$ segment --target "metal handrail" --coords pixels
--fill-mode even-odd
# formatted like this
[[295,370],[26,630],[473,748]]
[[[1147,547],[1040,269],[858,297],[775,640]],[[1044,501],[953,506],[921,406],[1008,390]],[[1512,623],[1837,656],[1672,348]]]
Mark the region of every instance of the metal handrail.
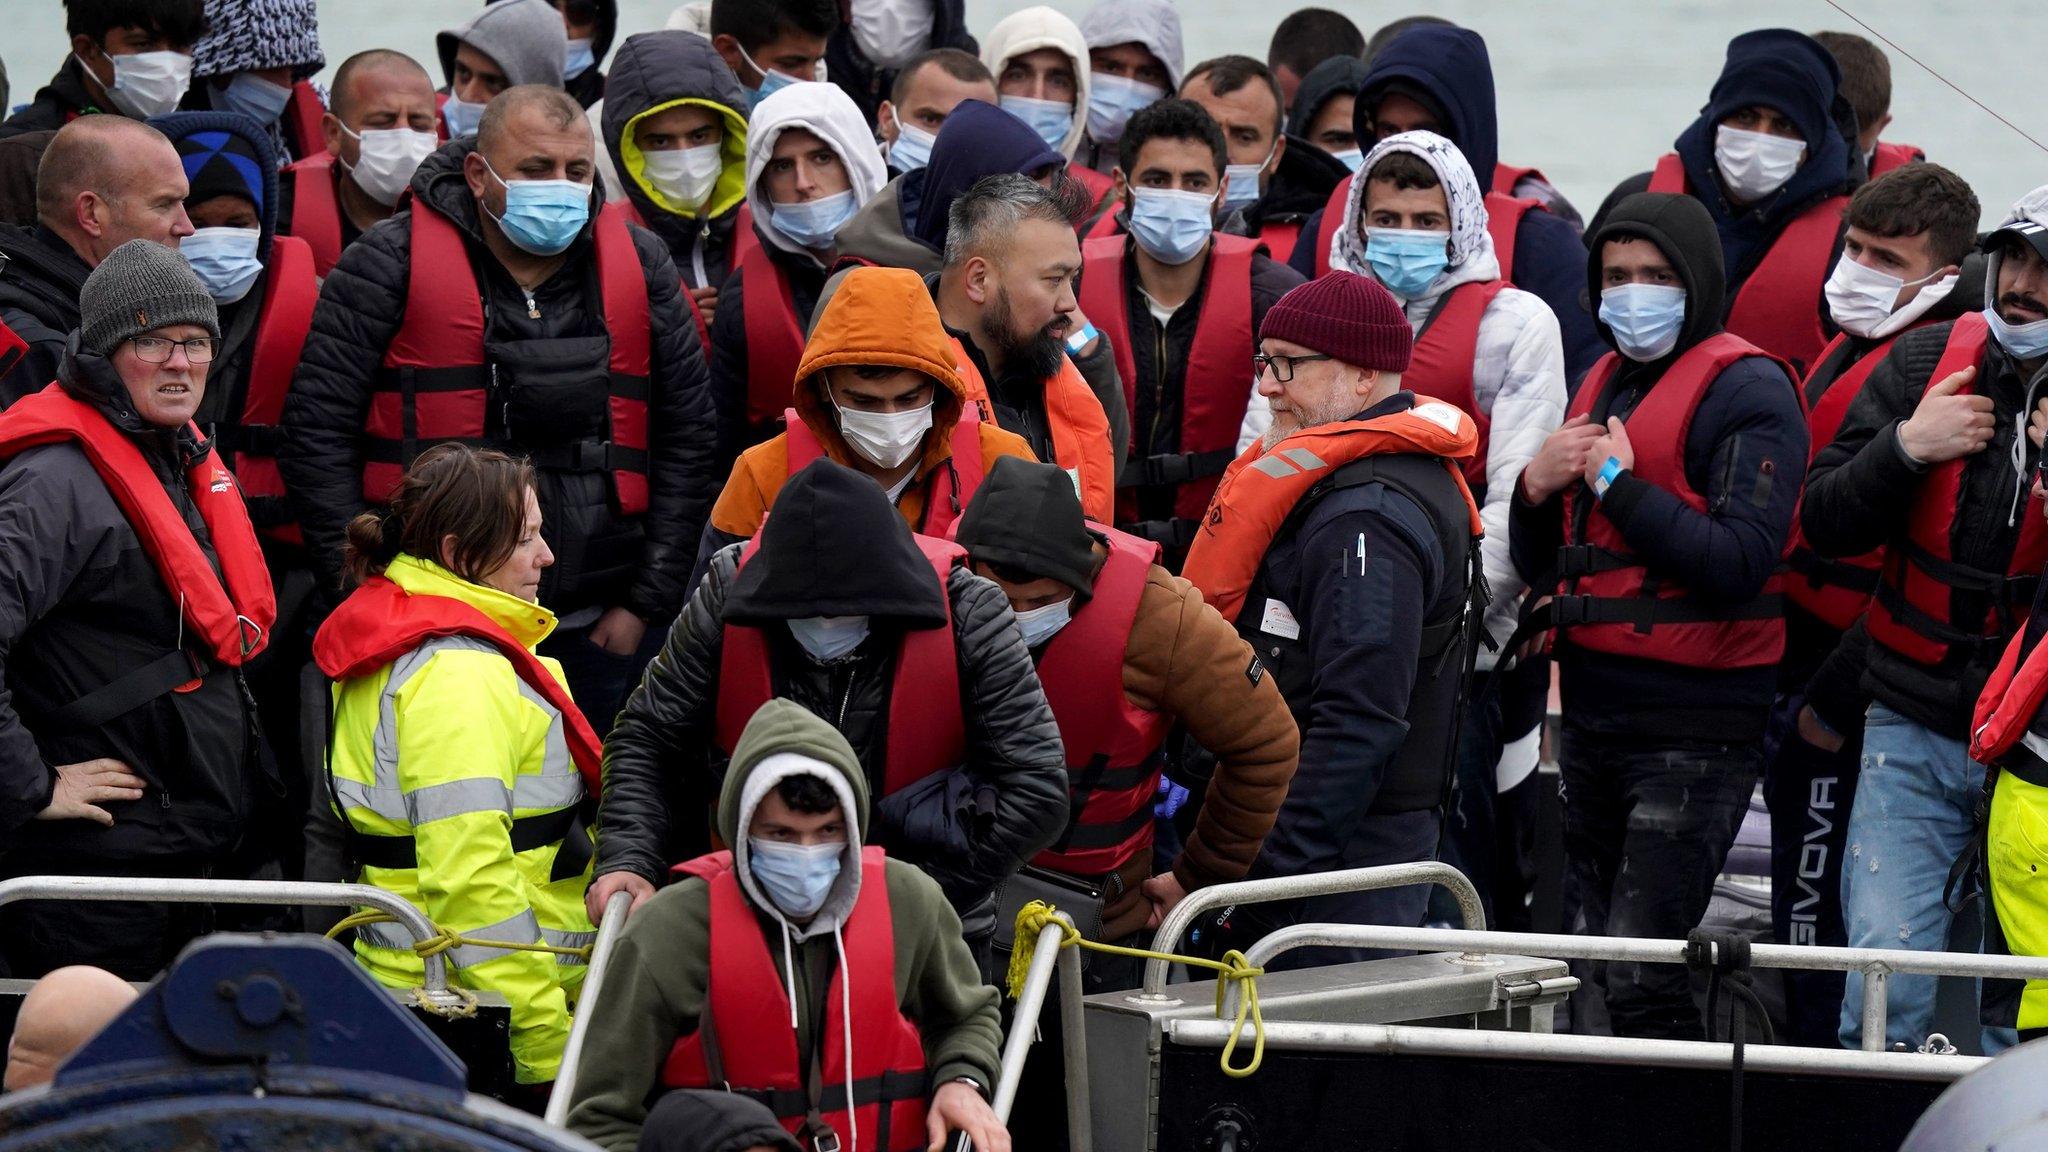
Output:
[[632,893],[621,891],[613,895],[605,906],[588,961],[570,1031],[556,1078],[544,1110],[544,1120],[558,1126],[565,1125],[580,1064],[580,1056],[588,1037],[591,1010],[603,988],[610,960],[630,911]]
[[1056,910],[1037,936],[1027,977],[1018,997],[1004,1049],[991,1107],[1006,1125],[1012,1111],[1030,1045],[1034,1042],[1041,1009],[1056,970],[1061,983],[1060,1004],[1070,1147],[1073,1152],[1091,1152],[1092,1134],[1083,1006],[1084,993],[1078,948],[1061,947],[1065,934],[1074,930],[1070,917]]
[[[1459,904],[1465,923],[1484,930],[1486,922],[1483,904],[1472,882],[1455,867],[1436,860],[1368,867],[1297,876],[1241,881],[1209,886],[1188,894],[1163,921],[1150,945],[1153,952],[1169,952],[1200,913],[1211,909],[1234,904],[1258,903],[1425,884],[1439,885],[1451,892]],[[1128,998],[1135,1002],[1163,1001],[1169,962],[1159,959],[1148,959],[1141,993]]]
[[[421,944],[435,939],[440,933],[427,916],[403,897],[369,885],[316,882],[177,878],[34,875],[0,881],[0,906],[27,900],[145,901],[150,902],[369,907],[389,914]],[[438,954],[423,956],[423,986],[418,990],[421,1001],[433,1008],[448,1009],[458,1007],[463,1000],[448,988],[446,957]]]
[[[1256,967],[1287,951],[1302,947],[1350,947],[1422,952],[1457,952],[1468,955],[1492,953],[1596,961],[1685,963],[1688,944],[1681,940],[1493,932],[1454,929],[1341,924],[1304,924],[1281,929],[1259,940],[1247,954],[1247,962]],[[2048,958],[1923,951],[1755,943],[1750,946],[1750,966],[1759,968],[1859,972],[1864,975],[1863,1050],[1882,1052],[1888,1008],[1886,979],[1893,973],[2048,981]]]

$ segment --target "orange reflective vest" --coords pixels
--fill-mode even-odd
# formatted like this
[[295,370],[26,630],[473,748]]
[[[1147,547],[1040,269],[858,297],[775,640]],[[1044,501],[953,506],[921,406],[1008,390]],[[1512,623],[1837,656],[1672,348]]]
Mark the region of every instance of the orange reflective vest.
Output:
[[[1089,385],[1069,359],[1062,356],[1058,372],[1044,385],[1044,404],[1053,443],[1054,462],[1074,476],[1085,516],[1100,522],[1112,522],[1114,515],[1115,489],[1114,454],[1108,417]],[[994,408],[981,372],[956,336],[952,338],[956,365],[965,387],[963,399],[976,405],[982,420],[995,421]]]

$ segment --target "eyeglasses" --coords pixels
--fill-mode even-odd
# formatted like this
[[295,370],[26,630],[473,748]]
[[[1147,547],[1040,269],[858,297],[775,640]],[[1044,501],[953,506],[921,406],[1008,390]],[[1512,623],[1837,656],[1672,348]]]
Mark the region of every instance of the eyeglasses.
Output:
[[130,341],[137,358],[148,364],[164,364],[169,362],[174,348],[183,348],[189,364],[208,364],[214,357],[217,341],[210,337],[201,337],[178,341],[152,336],[137,336]]
[[1269,355],[1261,353],[1252,356],[1256,378],[1262,378],[1269,369],[1277,383],[1285,384],[1293,381],[1296,365],[1303,363],[1334,360],[1333,356],[1325,354],[1291,355]]

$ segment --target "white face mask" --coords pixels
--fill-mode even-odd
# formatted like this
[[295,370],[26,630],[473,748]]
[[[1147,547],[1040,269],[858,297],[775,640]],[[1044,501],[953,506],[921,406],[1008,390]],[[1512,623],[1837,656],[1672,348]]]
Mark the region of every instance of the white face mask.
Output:
[[786,622],[793,637],[816,661],[827,662],[837,660],[854,651],[867,637],[869,628],[867,616],[838,616],[790,619]]
[[395,206],[421,162],[435,151],[438,144],[435,134],[400,128],[367,130],[359,134],[344,127],[343,132],[359,142],[359,159],[353,167],[344,166],[361,189],[374,200],[386,206]]
[[691,148],[642,153],[643,170],[647,183],[664,197],[692,211],[702,207],[709,199],[724,168],[723,144],[710,144]]
[[1050,639],[1070,622],[1074,598],[1069,598],[1037,608],[1014,613],[1027,648],[1036,648]]
[[933,29],[936,5],[928,2],[905,3],[900,0],[854,0],[850,7],[850,29],[854,44],[879,72],[895,70],[927,47]]
[[863,457],[885,469],[893,469],[905,463],[918,451],[932,425],[933,404],[929,403],[919,408],[900,412],[882,413],[848,410],[838,405],[835,399],[834,405],[839,417],[840,430],[850,446]]
[[121,111],[136,119],[146,119],[174,111],[188,89],[192,68],[192,57],[187,53],[168,50],[161,50],[125,55],[109,54],[115,76],[113,84],[107,87],[107,96]]
[[1721,125],[1716,131],[1715,162],[1730,191],[1746,203],[1759,200],[1781,189],[1798,170],[1806,151],[1805,142],[1767,134],[1743,130]]
[[[1954,274],[1930,284],[1931,276],[1912,283],[1870,268],[1843,254],[1823,290],[1833,319],[1844,331],[1866,339],[1880,338],[1902,329],[1948,295],[1958,279]],[[1903,308],[1896,305],[1900,294],[1914,283],[1924,286]]]

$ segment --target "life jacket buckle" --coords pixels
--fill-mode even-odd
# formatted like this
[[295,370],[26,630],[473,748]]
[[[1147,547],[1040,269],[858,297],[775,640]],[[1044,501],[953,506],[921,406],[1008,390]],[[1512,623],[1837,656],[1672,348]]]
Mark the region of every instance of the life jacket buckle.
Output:
[[236,618],[240,635],[241,653],[242,657],[247,658],[263,645],[265,634],[263,627],[247,616],[238,614]]
[[812,1139],[812,1152],[841,1152],[841,1142],[837,1132],[829,1128]]

